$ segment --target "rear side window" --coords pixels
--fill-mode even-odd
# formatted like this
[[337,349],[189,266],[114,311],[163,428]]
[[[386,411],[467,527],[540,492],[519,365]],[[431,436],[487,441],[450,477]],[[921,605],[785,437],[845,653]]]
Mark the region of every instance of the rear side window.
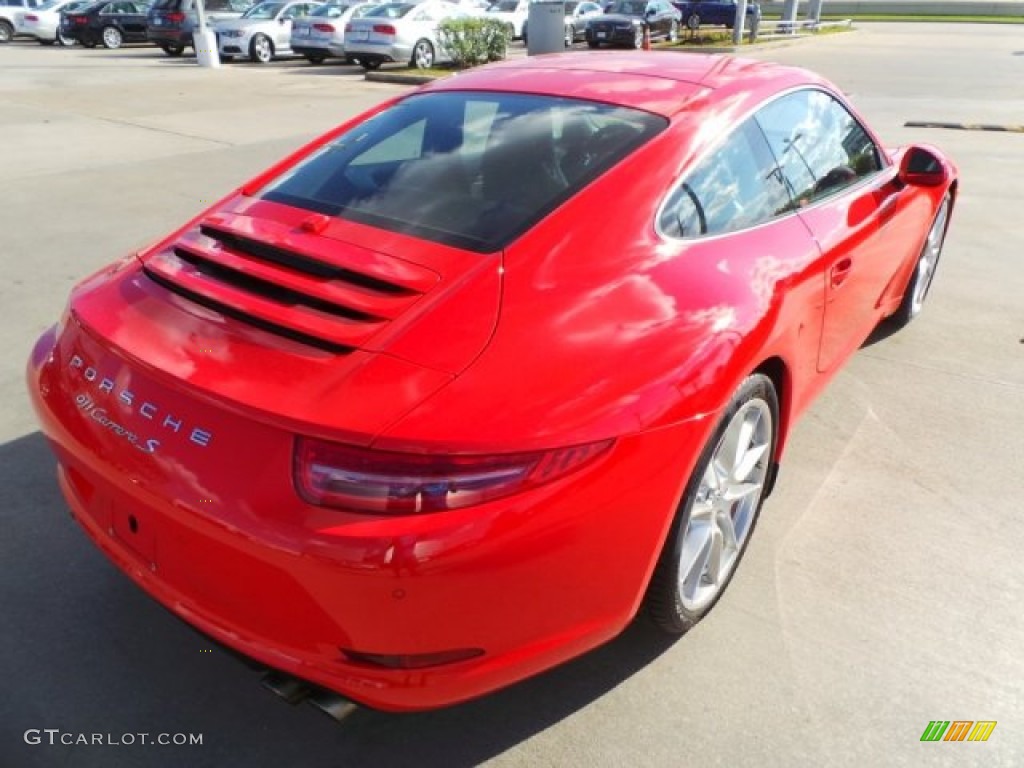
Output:
[[635,110],[569,99],[515,94],[446,92],[423,94],[410,97],[345,134],[263,189],[262,198],[482,252],[499,250],[559,204],[662,130],[668,122],[663,118]]
[[848,110],[827,93],[817,90],[801,90],[779,98],[758,111],[756,118],[765,134],[798,207],[839,192],[881,169],[880,151],[860,124]]
[[791,206],[791,199],[763,135],[753,119],[748,119],[691,171],[685,177],[666,202],[658,219],[659,229],[668,237],[689,238],[726,233],[759,225],[788,210]]
[[[189,0],[156,0],[151,6],[151,10],[172,12],[182,10],[186,10],[188,5],[190,5]],[[211,7],[208,2],[207,7]]]

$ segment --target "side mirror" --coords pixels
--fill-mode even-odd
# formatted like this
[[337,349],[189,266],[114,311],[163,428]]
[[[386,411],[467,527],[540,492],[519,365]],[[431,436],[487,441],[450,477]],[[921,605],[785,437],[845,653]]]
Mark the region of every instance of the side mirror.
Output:
[[898,177],[904,183],[909,185],[930,187],[944,185],[948,179],[948,171],[937,154],[926,146],[914,145],[907,149],[902,158]]

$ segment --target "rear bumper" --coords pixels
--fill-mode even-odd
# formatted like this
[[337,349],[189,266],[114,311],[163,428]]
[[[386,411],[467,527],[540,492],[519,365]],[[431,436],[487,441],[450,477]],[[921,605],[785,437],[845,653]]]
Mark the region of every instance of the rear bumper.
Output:
[[[473,508],[409,517],[375,518],[304,506],[290,486],[291,436],[266,427],[239,426],[255,455],[236,459],[241,466],[187,466],[179,455],[146,452],[93,425],[74,401],[78,385],[59,364],[62,354],[53,330],[39,339],[27,369],[28,387],[41,427],[57,456],[60,486],[77,522],[101,550],[151,596],[188,623],[244,655],[372,707],[392,711],[427,709],[457,703],[511,684],[586,651],[618,634],[635,614],[681,491],[684,474],[702,443],[700,421],[622,439],[601,460],[562,480],[520,495]],[[429,654],[458,649],[481,649],[482,655],[467,661],[412,670],[392,669],[353,662],[341,649],[371,654]],[[161,405],[174,395],[132,373],[132,380]],[[208,423],[210,412],[197,400],[187,414]],[[127,425],[132,417],[105,400],[108,414]],[[228,419],[217,425],[219,439],[228,438]]]
[[408,62],[412,55],[412,47],[389,44],[385,45],[362,43],[348,45],[346,54],[361,61],[374,61],[386,63],[397,62]]
[[292,44],[291,49],[293,53],[299,56],[322,56],[329,57],[344,58],[348,55],[343,46],[326,43],[324,44],[310,44]]
[[147,40],[158,45],[164,44],[183,45],[192,45],[193,39],[193,34],[192,30],[177,29],[169,29],[161,27],[148,27],[146,34]]

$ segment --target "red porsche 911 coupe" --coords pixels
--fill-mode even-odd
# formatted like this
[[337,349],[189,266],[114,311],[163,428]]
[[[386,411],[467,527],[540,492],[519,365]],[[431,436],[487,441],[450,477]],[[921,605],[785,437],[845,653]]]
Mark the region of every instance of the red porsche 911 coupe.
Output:
[[348,122],[260,175],[153,246],[124,258],[77,285],[59,322],[37,341],[28,368],[29,388],[44,431],[59,460],[59,481],[77,522],[103,551],[149,594],[201,631],[271,669],[294,695],[333,696],[390,711],[427,709],[479,696],[569,659],[616,636],[641,611],[668,633],[683,633],[714,607],[744,553],[796,418],[882,319],[904,324],[920,312],[934,275],[958,187],[954,165],[927,145],[887,150],[834,86],[807,71],[725,56],[628,52],[537,57],[479,68],[406,94]]

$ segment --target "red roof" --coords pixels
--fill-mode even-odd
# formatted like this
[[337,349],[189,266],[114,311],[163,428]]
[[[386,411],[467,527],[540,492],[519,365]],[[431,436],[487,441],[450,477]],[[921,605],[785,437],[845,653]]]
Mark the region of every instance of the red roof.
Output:
[[537,93],[608,102],[670,116],[678,112],[695,98],[712,90],[721,90],[725,93],[740,91],[750,95],[761,94],[765,95],[803,83],[821,82],[816,76],[803,70],[771,63],[714,54],[640,51],[604,52],[587,51],[547,55],[511,60],[464,72],[429,85],[428,90],[495,90]]

